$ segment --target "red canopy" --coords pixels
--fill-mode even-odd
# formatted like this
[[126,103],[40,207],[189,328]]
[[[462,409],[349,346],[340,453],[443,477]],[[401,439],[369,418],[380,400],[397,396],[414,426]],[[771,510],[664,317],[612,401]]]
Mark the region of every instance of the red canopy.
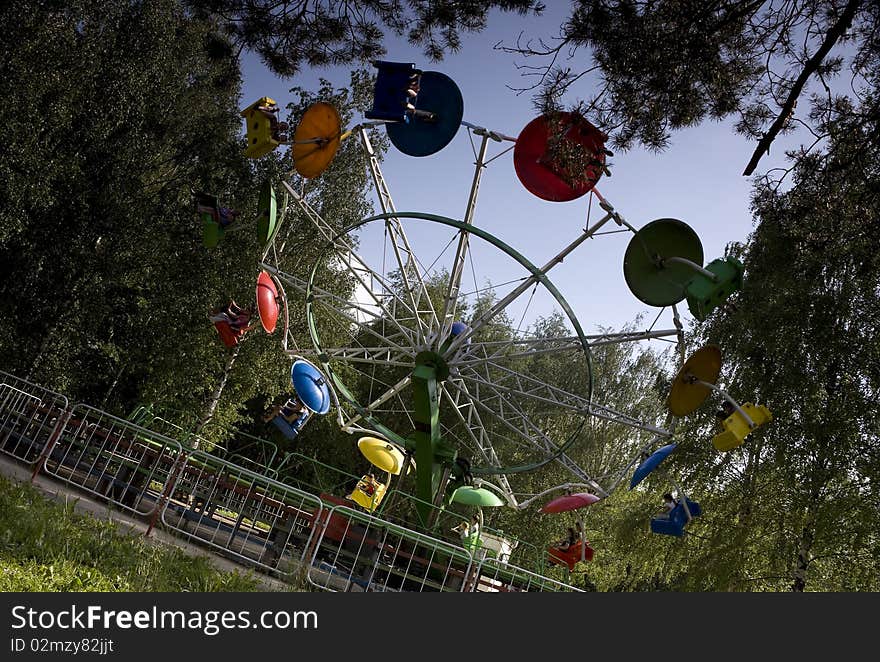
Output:
[[577,493],[559,497],[549,502],[543,506],[540,512],[547,514],[564,512],[573,510],[591,505],[600,500],[600,497],[589,493]]
[[[543,115],[531,121],[519,134],[514,150],[514,163],[516,174],[525,188],[538,197],[550,201],[570,201],[582,196],[592,189],[602,174],[605,161],[604,143],[605,135],[587,120],[578,114],[565,112],[552,115]],[[562,162],[551,153],[551,139],[560,140],[558,133],[560,126],[564,130],[558,152],[581,150],[583,154],[594,154],[595,163],[586,165],[578,172],[570,171],[571,166]]]
[[279,314],[279,308],[276,298],[278,295],[277,289],[273,280],[267,272],[261,271],[259,275],[256,290],[256,298],[260,321],[262,326],[267,333],[274,332]]

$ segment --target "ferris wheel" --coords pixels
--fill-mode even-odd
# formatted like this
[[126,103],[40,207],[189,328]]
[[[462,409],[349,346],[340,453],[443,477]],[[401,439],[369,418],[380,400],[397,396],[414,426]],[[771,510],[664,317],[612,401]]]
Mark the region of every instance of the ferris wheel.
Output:
[[[360,139],[382,211],[339,231],[289,181],[282,181],[285,200],[297,206],[323,239],[323,246],[307,277],[281,264],[271,246],[277,230],[274,205],[260,232],[269,241],[260,268],[273,279],[285,313],[284,348],[291,356],[314,363],[327,378],[341,430],[388,440],[388,451],[412,467],[390,461],[399,476],[414,470],[419,512],[426,520],[431,509],[454,498],[457,489],[475,485],[518,509],[557,489],[582,489],[595,496],[589,504],[608,496],[636,468],[645,469],[653,448],[669,448],[673,430],[603,403],[593,391],[594,349],[602,345],[664,339],[683,346],[683,329],[677,305],[686,299],[694,318],[702,320],[742,284],[742,265],[728,257],[703,266],[702,246],[694,230],[678,219],[659,219],[637,230],[595,187],[608,168],[604,134],[579,114],[563,112],[538,116],[516,138],[465,121],[463,97],[453,80],[439,72],[421,71],[408,63],[375,62],[378,71],[373,107],[359,125],[345,130],[333,105],[319,101],[307,110],[286,143],[254,111],[248,124],[249,151],[290,143],[295,170],[304,179],[319,177],[333,160],[342,140]],[[554,268],[586,242],[611,230],[632,233],[623,261],[624,279],[637,299],[671,313],[667,327],[589,335],[554,280]],[[486,167],[512,151],[516,178],[532,193],[548,202],[573,200],[588,194],[598,200],[599,213],[565,240],[555,256],[538,264],[502,240],[503,229],[475,223],[482,174]],[[474,150],[475,168],[462,219],[453,219],[421,210],[398,211],[374,153],[368,130],[383,125],[393,146],[411,157],[426,157],[444,148],[464,127]],[[584,454],[583,446],[600,443],[594,432],[598,420],[627,427],[642,440],[631,458]],[[310,335],[308,344],[288,335],[287,308],[303,305]],[[566,469],[567,482],[537,490],[526,478],[551,465]],[[260,313],[274,324],[279,312],[270,296]]]

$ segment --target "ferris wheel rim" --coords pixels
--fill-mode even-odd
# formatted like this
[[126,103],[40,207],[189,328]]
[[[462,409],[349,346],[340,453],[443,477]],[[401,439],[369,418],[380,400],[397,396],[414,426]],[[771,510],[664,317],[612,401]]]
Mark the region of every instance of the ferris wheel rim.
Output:
[[[468,223],[440,215],[422,212],[397,211],[377,214],[362,219],[338,231],[319,251],[320,256],[340,251],[346,244],[341,240],[371,222],[410,219],[442,224],[457,231],[477,236],[512,259],[528,272],[536,284],[541,284],[559,305],[573,327],[577,353],[584,355],[586,362],[586,401],[592,403],[594,380],[590,345],[577,317],[565,298],[543,271],[515,249],[485,230]],[[361,419],[378,432],[398,443],[405,443],[404,437],[384,425],[369,408],[358,401],[330,363],[331,359],[322,344],[314,309],[315,278],[322,261],[319,257],[314,263],[310,272],[306,289],[306,322],[316,356],[340,397],[357,411]],[[491,475],[521,473],[535,470],[563,456],[578,441],[586,419],[585,415],[571,435],[552,450],[548,450],[539,461],[508,466],[503,464],[473,467],[474,475]],[[506,306],[495,313],[494,317],[505,310]],[[534,444],[533,453],[538,444]]]

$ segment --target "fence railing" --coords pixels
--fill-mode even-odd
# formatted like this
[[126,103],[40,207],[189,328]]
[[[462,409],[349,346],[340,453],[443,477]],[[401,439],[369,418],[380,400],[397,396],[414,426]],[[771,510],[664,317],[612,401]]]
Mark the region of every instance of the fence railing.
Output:
[[297,571],[315,532],[314,522],[320,519],[323,504],[317,496],[286,485],[236,464],[200,451],[191,451],[188,456],[161,511],[161,520],[165,527],[190,540],[197,540],[252,565],[282,576],[292,577]]
[[[573,586],[518,566],[516,556],[471,548],[413,529],[381,512],[372,514],[353,509],[343,498],[323,492],[323,485],[337,487],[358,478],[312,459],[292,454],[284,458],[285,469],[301,460],[314,466],[315,493],[241,465],[227,447],[216,447],[226,458],[191,446],[162,432],[175,433],[174,426],[152,429],[158,418],[144,415],[140,419],[152,427],[125,420],[85,404],[70,405],[65,396],[0,371],[0,451],[29,466],[35,477],[40,471],[149,522],[147,535],[158,521],[171,534],[199,544],[270,575],[291,581],[301,577],[316,589],[332,591],[577,591]],[[438,515],[443,522],[434,530],[445,532],[464,516],[447,511]],[[249,435],[247,444],[271,443]],[[399,492],[401,506],[413,497]]]
[[0,450],[31,466],[38,460],[43,450],[59,432],[64,423],[64,416],[68,409],[68,401],[66,397],[5,373],[0,373]]
[[77,404],[71,408],[66,425],[53,444],[45,447],[42,468],[45,472],[82,490],[102,498],[125,510],[147,517],[155,511],[162,493],[176,469],[186,458],[181,443],[87,405]]

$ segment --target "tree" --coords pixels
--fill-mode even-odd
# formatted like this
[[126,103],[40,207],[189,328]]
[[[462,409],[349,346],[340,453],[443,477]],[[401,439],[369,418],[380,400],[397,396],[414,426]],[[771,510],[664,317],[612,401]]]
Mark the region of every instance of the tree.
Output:
[[186,4],[198,15],[217,18],[238,48],[256,52],[271,71],[284,78],[295,76],[304,66],[317,67],[370,61],[386,54],[382,43],[385,29],[399,36],[405,35],[411,44],[422,46],[428,59],[441,60],[445,51],[456,51],[460,46],[461,32],[478,32],[484,28],[491,10],[514,11],[522,15],[542,13],[544,5],[534,0],[517,0],[410,2],[377,0],[332,2],[327,0],[187,0]]
[[876,97],[867,97],[864,110],[874,112],[870,123],[852,115],[824,126],[830,138],[827,150],[802,157],[794,168],[792,189],[784,193],[767,184],[758,188],[752,205],[760,221],[745,252],[746,281],[732,312],[709,318],[703,339],[724,346],[730,389],[743,400],[768,403],[775,417],[770,424],[748,436],[742,448],[697,464],[699,480],[716,487],[712,505],[719,510],[703,564],[730,588],[805,591],[876,590],[878,547],[878,437],[880,373],[880,264],[875,249],[880,172]]
[[[207,318],[207,311],[233,298],[246,307],[253,298],[261,251],[255,229],[259,189],[265,178],[280,179],[292,166],[277,153],[254,162],[244,157],[237,62],[213,22],[186,15],[177,2],[122,3],[82,0],[60,9],[53,5],[2,7],[2,20],[9,27],[0,86],[9,104],[2,107],[4,151],[0,161],[2,200],[0,207],[0,259],[12,275],[0,284],[4,300],[16,302],[14,313],[0,320],[3,367],[68,395],[71,400],[99,404],[122,416],[139,404],[148,403],[185,430],[203,419],[230,357]],[[279,337],[252,331],[238,348],[236,360],[204,435],[220,442],[233,425],[246,426],[261,419],[269,400],[289,388],[290,360],[281,353]],[[317,182],[293,182],[333,222],[343,225],[362,219],[371,209],[366,197],[368,175],[357,140],[346,140],[332,166]],[[304,276],[325,245],[301,214],[291,212],[281,230],[282,267]],[[210,191],[241,214],[216,249],[205,249],[190,190]],[[352,90],[334,90],[326,82],[316,94],[294,89],[289,118],[293,123],[318,96],[336,105],[347,124],[373,84],[362,72],[354,78]],[[308,336],[301,309],[293,307],[290,334],[301,341]],[[380,157],[386,144],[378,138],[373,140]],[[309,429],[320,430],[325,423],[316,421]]]
[[[802,125],[814,134],[814,146],[828,136],[819,129],[822,123],[839,115],[841,94],[832,90],[833,78],[849,65],[851,94],[857,98],[876,83],[876,69],[880,48],[877,33],[880,14],[877,4],[858,0],[809,0],[791,3],[685,0],[638,1],[634,0],[577,1],[553,42],[520,38],[515,45],[498,46],[506,51],[543,60],[543,64],[523,66],[538,82],[524,89],[539,89],[542,107],[558,106],[560,97],[582,79],[593,84],[596,90],[582,106],[612,138],[613,145],[624,150],[638,144],[660,151],[668,144],[671,131],[699,124],[706,119],[738,118],[737,130],[758,143],[743,175],[751,175],[777,135]],[[796,113],[798,99],[809,95],[809,109],[803,103]],[[586,62],[580,57],[587,50]]]
[[189,322],[186,313],[195,310],[191,296],[199,290],[175,284],[200,281],[210,269],[193,216],[189,187],[232,186],[248,175],[243,157],[239,157],[237,105],[238,73],[229,53],[206,54],[203,43],[215,34],[212,25],[187,18],[175,2],[120,3],[85,0],[64,5],[3,6],[2,23],[7,29],[2,67],[4,153],[0,165],[3,204],[0,208],[0,258],[15,276],[0,283],[6,300],[17,300],[16,315],[8,320],[2,342],[10,367],[78,398],[101,403],[111,386],[128,401],[153,367],[153,356],[168,352],[167,341]]

